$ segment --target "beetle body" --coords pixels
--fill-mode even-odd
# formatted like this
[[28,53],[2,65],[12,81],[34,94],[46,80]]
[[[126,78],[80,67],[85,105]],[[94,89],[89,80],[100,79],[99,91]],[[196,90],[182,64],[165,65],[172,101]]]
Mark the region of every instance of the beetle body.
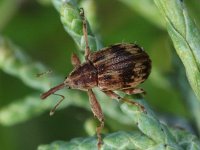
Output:
[[71,88],[83,90],[90,89],[96,86],[100,88],[103,91],[126,89],[135,87],[139,84],[146,80],[150,73],[151,67],[151,61],[146,53],[138,46],[134,44],[128,44],[122,43],[124,44],[116,44],[98,51],[89,54],[88,60],[84,63],[78,66],[72,71],[64,82],[68,86]]

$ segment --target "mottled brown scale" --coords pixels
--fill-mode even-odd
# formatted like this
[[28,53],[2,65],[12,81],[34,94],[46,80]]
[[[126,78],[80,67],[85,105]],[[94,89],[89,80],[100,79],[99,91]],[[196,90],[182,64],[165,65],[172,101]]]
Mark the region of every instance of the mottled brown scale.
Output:
[[98,82],[98,87],[102,90],[106,91],[107,90],[118,90],[126,88],[135,87],[139,84],[145,80],[146,80],[150,73],[151,67],[151,60],[150,60],[148,55],[138,46],[134,44],[128,44],[122,43],[124,44],[118,44],[108,47],[96,52],[90,54],[88,58],[96,69],[97,70]]
[[[83,9],[81,9],[80,13],[83,23],[83,29],[84,37],[86,45],[85,52],[85,62],[81,64],[79,58],[74,53],[72,56],[72,65],[75,67],[72,71],[64,81],[64,82],[50,89],[46,92],[41,95],[41,98],[44,99],[48,97],[48,96],[65,87],[69,89],[77,89],[86,91],[88,94],[92,112],[96,118],[100,121],[100,126],[96,129],[98,141],[98,150],[100,150],[103,143],[101,135],[101,131],[104,125],[104,116],[100,105],[97,100],[92,88],[97,87],[108,96],[112,99],[114,99],[137,106],[143,111],[146,109],[140,104],[131,100],[121,97],[113,91],[117,90],[121,91],[127,94],[137,94],[144,93],[144,90],[136,87],[143,82],[148,78],[151,70],[151,60],[147,54],[142,48],[135,44],[121,43],[113,45],[109,47],[104,48],[96,52],[91,53],[89,48],[87,34],[87,23],[85,18]],[[64,96],[61,96],[62,98],[55,106],[50,113],[52,115],[58,106],[64,98]]]
[[98,85],[98,77],[96,68],[94,67],[90,61],[89,61],[82,64],[77,67],[72,71],[64,82],[67,85],[71,88],[76,89],[84,90],[89,89]]

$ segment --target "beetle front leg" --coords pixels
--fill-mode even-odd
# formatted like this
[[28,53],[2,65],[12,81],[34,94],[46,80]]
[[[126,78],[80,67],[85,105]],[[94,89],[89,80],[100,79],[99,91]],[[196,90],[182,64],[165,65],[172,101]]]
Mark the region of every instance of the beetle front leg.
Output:
[[146,93],[143,89],[139,88],[130,88],[128,89],[122,89],[123,92],[129,95],[136,94],[146,94]]
[[132,101],[126,98],[123,98],[119,96],[119,95],[112,91],[103,91],[104,93],[112,99],[114,99],[124,102],[128,103],[132,105],[138,106],[144,113],[145,111],[145,110],[144,106],[140,104],[137,102]]
[[89,89],[87,93],[88,93],[90,103],[91,107],[91,109],[95,117],[98,117],[96,118],[100,121],[100,125],[99,128],[98,126],[96,130],[98,139],[98,150],[100,150],[103,143],[102,141],[101,132],[104,126],[104,116],[101,108],[100,105],[97,100],[96,97],[91,89]]
[[90,50],[88,40],[87,24],[87,23],[84,13],[84,9],[82,8],[80,8],[80,15],[82,19],[83,27],[83,33],[85,41],[85,45],[86,43],[85,48],[85,59],[88,60],[88,57],[90,53]]
[[80,60],[77,55],[73,53],[71,57],[71,62],[74,67],[76,67],[80,65],[81,64]]

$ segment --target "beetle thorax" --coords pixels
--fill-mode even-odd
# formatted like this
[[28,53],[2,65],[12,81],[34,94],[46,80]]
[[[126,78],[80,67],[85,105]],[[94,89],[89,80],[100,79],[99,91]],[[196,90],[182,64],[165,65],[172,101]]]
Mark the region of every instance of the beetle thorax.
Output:
[[98,81],[96,68],[92,65],[92,63],[88,61],[73,69],[72,71],[64,82],[66,85],[73,89],[78,89],[83,90],[90,89],[98,85]]

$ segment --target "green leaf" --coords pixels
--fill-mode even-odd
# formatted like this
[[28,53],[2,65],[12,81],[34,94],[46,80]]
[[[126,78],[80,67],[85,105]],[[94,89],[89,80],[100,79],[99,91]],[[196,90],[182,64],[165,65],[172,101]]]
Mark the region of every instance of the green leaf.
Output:
[[[103,141],[104,143],[102,147],[102,150],[116,149],[123,150],[127,149],[144,150],[148,149],[149,150],[176,150],[180,149],[191,150],[199,150],[200,146],[200,144],[199,139],[195,136],[185,131],[176,129],[172,129],[171,131],[175,137],[175,141],[177,141],[179,145],[175,146],[171,144],[169,145],[165,143],[155,141],[151,139],[152,138],[146,135],[141,132],[136,131],[132,132],[127,132],[121,131],[110,134],[108,134],[103,137]],[[68,142],[62,141],[57,141],[53,142],[50,144],[42,145],[38,147],[38,150],[57,150],[68,149],[66,150],[77,149],[83,150],[92,149],[97,149],[97,138],[95,137],[91,137],[87,138],[77,138],[73,139]]]
[[188,132],[183,130],[171,129],[171,130],[173,134],[176,139],[177,142],[178,140],[178,144],[184,149],[189,150],[199,150],[200,148],[200,141],[197,137],[192,134]]
[[[146,105],[142,99],[136,99],[135,101],[139,102],[145,106],[147,113],[142,112],[141,110],[134,106],[126,104],[125,103],[120,106],[122,110],[132,122],[132,124],[137,124],[138,128],[141,132],[118,132],[111,134],[106,135],[103,139],[104,144],[102,149],[139,149],[143,150],[144,149],[151,149],[153,150],[158,149],[163,150],[161,149],[182,150],[186,146],[191,147],[189,146],[193,145],[198,148],[200,145],[199,141],[196,136],[184,131],[180,131],[176,129],[170,129],[165,125],[159,122],[154,114],[147,104]],[[49,150],[66,148],[69,149],[96,149],[97,147],[96,143],[97,143],[96,137],[89,138],[81,138],[75,139],[69,142],[65,142],[61,141],[57,142],[53,142],[52,144],[47,145],[39,146],[38,150]],[[190,142],[183,144],[182,142],[186,139],[190,137]]]
[[35,94],[28,96],[19,100],[15,100],[17,101],[10,104],[10,105],[0,109],[0,123],[4,125],[9,126],[17,123],[22,122],[28,119],[38,115],[42,113],[46,109],[50,107],[50,103],[49,102],[44,104],[45,105],[41,105],[41,99],[37,96],[40,94]]
[[186,8],[183,1],[179,0],[154,0],[160,11],[165,19],[167,25],[167,29],[170,36],[172,40],[177,52],[183,63],[185,67],[188,80],[189,80],[190,84],[199,100],[200,100],[200,54],[199,50],[200,44],[200,32],[193,20],[189,16]]
[[174,137],[169,130],[167,126],[159,122],[159,121],[153,112],[146,103],[141,99],[135,100],[143,104],[141,105],[145,106],[147,112],[146,114],[142,112],[139,110],[135,110],[135,108],[131,106],[126,105],[122,105],[121,108],[124,113],[128,115],[127,116],[137,124],[139,130],[146,135],[155,141],[156,143],[166,145],[172,148],[177,150],[182,148],[179,145],[178,146]]
[[[126,132],[120,131],[118,132],[106,135],[103,139],[104,143],[102,147],[102,150],[116,149],[120,150],[131,149],[139,149],[137,150],[147,149],[155,145],[155,144],[152,140],[141,133],[139,132]],[[75,138],[68,142],[60,141],[56,141],[48,145],[42,145],[38,147],[38,150],[60,150],[64,149],[71,150],[75,150],[77,149],[82,150],[97,149],[96,142],[97,144],[97,141],[95,137],[92,137],[88,138]]]
[[183,66],[179,59],[176,57],[178,57],[174,52],[173,66],[175,71],[174,74],[171,75],[172,79],[172,86],[177,87],[180,91],[183,101],[185,104],[186,107],[187,105],[188,111],[192,114],[190,114],[191,116],[194,120],[196,127],[197,128],[199,133],[200,133],[200,116],[199,118],[200,110],[200,100],[199,102],[197,98],[194,93],[194,92],[191,88],[187,79],[186,74],[185,76],[185,71]]

